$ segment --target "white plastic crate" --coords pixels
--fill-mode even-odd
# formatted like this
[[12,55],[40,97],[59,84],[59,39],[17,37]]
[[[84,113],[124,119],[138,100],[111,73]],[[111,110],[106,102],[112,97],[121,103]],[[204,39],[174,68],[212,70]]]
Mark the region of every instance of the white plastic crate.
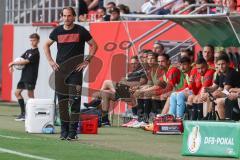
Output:
[[54,126],[54,101],[51,99],[29,99],[27,102],[26,106],[25,125],[25,131],[29,133],[46,133],[45,130]]

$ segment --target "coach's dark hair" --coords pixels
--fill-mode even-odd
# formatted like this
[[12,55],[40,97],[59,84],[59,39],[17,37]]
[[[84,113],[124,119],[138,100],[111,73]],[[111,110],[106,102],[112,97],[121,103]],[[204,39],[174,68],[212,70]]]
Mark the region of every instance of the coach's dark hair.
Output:
[[222,53],[219,57],[218,56],[216,60],[217,62],[221,60],[222,60],[228,63],[230,63],[230,60],[227,54],[226,53]]
[[36,33],[34,33],[30,35],[29,38],[31,39],[35,38],[34,39],[40,40],[40,36]]
[[198,58],[196,62],[196,64],[206,64],[207,66],[207,63],[205,59],[203,58]]
[[63,16],[63,11],[66,10],[70,10],[71,11],[73,16],[75,17],[76,15],[76,13],[73,7],[65,7],[62,9],[61,16]]
[[168,62],[170,59],[169,55],[164,53],[165,54],[159,54],[158,57],[162,57],[160,56],[164,57]]

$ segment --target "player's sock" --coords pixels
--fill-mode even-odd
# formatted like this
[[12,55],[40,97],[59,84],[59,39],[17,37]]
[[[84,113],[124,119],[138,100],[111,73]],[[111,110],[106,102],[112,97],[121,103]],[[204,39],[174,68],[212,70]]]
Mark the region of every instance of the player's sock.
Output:
[[18,99],[18,102],[20,106],[22,116],[23,115],[25,115],[25,108],[24,99]]
[[203,116],[203,103],[198,103],[200,104],[197,104],[198,118],[198,120],[202,120]]

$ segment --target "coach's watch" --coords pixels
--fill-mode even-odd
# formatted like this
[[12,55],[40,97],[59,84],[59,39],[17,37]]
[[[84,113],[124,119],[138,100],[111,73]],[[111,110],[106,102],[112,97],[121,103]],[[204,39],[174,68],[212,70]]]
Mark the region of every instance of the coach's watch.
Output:
[[86,59],[83,61],[88,61],[86,62],[90,63],[90,59]]
[[92,58],[92,56],[88,55],[85,60],[86,62],[87,60],[90,64],[90,62]]

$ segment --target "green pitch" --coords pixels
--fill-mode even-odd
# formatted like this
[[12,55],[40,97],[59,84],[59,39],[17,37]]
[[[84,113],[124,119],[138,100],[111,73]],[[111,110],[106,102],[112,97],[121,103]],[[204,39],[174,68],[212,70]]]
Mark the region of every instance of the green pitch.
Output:
[[[59,134],[27,134],[24,130],[24,122],[18,122],[14,121],[15,116],[19,113],[19,108],[15,106],[4,106],[0,103],[0,160],[20,160],[37,159],[48,160],[52,159],[59,160],[117,160],[165,160],[169,159],[176,160],[183,159],[187,160],[192,159],[217,159],[214,158],[184,157],[180,155],[182,140],[182,135],[153,135],[152,133],[144,131],[140,129],[134,129],[117,127],[101,128],[100,127],[98,135],[79,135],[79,140],[72,142],[58,140]],[[57,128],[58,132],[59,128]]]

